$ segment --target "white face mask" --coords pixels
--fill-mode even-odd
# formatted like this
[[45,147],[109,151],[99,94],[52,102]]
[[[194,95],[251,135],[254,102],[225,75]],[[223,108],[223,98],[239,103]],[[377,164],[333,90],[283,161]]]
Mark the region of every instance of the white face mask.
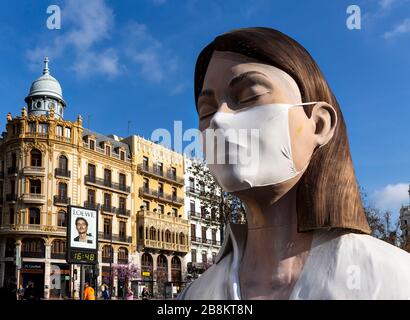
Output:
[[[256,187],[278,184],[293,178],[306,168],[308,164],[302,169],[297,171],[293,162],[289,126],[289,108],[306,105],[313,105],[317,102],[311,102],[294,105],[288,104],[272,104],[245,108],[232,113],[216,112],[211,119],[209,127],[202,132],[204,144],[204,154],[211,173],[223,189],[228,192],[238,191]],[[216,143],[211,134],[219,133],[223,134],[222,144]],[[221,145],[225,145],[225,150],[220,149]],[[217,156],[214,162],[213,152]]]

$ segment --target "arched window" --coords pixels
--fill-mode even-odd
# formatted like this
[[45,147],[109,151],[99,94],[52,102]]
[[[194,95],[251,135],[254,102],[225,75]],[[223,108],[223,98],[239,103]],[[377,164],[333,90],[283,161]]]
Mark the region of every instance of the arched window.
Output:
[[156,240],[156,229],[152,226],[150,229],[150,240]]
[[61,210],[58,213],[58,226],[62,227],[66,227],[67,226],[67,222],[66,215],[65,211]]
[[165,235],[165,241],[170,243],[171,241],[171,232],[168,230],[166,230]]
[[42,156],[41,152],[37,149],[32,149],[30,153],[31,159],[31,166],[34,167],[41,167],[42,165]]
[[39,225],[40,223],[40,209],[38,208],[29,208],[29,223],[31,224],[35,224]]
[[43,258],[44,258],[45,249],[44,245],[44,241],[42,239],[30,238],[25,238],[27,239],[23,239],[22,244],[21,253],[22,257]]
[[[50,257],[54,258],[64,258],[63,255],[65,255],[66,251],[66,242],[63,240],[54,240],[52,243],[51,254],[53,255]],[[54,257],[53,256],[54,254]]]
[[171,261],[171,282],[181,282],[181,260],[176,256],[174,256]]
[[60,182],[58,186],[58,194],[60,199],[66,199],[67,197],[67,184],[62,182]]
[[112,250],[111,246],[107,245],[106,244],[103,248],[102,253],[102,262],[105,263],[109,263],[111,260],[111,254]]
[[16,241],[14,239],[10,238],[9,237],[6,241],[5,253],[5,257],[14,257],[16,244],[15,245]]
[[118,249],[118,263],[121,264],[128,264],[128,249],[122,247]]
[[141,241],[143,239],[144,235],[144,230],[143,226],[140,226],[138,229],[138,237]]
[[168,265],[167,261],[168,262],[166,257],[162,254],[158,256],[157,261],[157,268],[160,269],[167,269],[167,263]]
[[64,171],[68,170],[68,160],[66,156],[62,155],[60,155],[59,160],[59,168],[60,170],[64,170]]
[[153,278],[153,261],[152,256],[148,253],[146,252],[142,254],[141,261],[141,275],[142,279],[152,280]]
[[41,194],[41,181],[38,179],[31,179],[30,182],[30,193],[33,194]]
[[179,242],[181,245],[185,245],[185,235],[181,232],[179,236]]

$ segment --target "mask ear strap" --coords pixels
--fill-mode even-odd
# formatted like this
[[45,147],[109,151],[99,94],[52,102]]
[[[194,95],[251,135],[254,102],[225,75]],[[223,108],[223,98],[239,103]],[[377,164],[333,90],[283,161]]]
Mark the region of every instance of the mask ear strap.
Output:
[[305,103],[295,104],[295,106],[305,106],[314,105],[318,103],[319,102],[307,102]]

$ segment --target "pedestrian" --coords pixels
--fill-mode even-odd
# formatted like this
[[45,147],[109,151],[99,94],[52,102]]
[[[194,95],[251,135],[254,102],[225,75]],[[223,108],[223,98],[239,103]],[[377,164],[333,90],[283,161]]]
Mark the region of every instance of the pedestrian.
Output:
[[90,286],[88,282],[85,283],[84,296],[84,300],[96,300],[95,296],[95,292],[93,288]]
[[24,296],[25,289],[24,288],[22,284],[21,285],[20,283],[19,288],[17,292],[18,300],[23,300]]
[[102,296],[104,300],[108,300],[110,299],[109,290],[108,292],[108,287],[105,285],[103,285],[102,288]]
[[24,300],[36,300],[36,296],[34,288],[34,284],[30,281],[29,281],[24,291],[24,296],[23,294]]
[[143,289],[141,296],[142,296],[142,300],[148,300],[150,297],[150,293],[147,287],[145,286]]
[[128,287],[126,298],[126,300],[132,300],[134,299],[134,295],[133,291],[129,288]]

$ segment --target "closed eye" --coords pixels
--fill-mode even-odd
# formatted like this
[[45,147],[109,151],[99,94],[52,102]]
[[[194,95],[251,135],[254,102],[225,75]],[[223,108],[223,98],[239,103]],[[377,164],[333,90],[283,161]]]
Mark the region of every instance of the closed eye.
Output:
[[259,93],[249,97],[243,99],[238,102],[241,104],[245,104],[247,103],[256,101],[261,97],[265,95],[270,93],[270,91],[267,91],[263,93]]

